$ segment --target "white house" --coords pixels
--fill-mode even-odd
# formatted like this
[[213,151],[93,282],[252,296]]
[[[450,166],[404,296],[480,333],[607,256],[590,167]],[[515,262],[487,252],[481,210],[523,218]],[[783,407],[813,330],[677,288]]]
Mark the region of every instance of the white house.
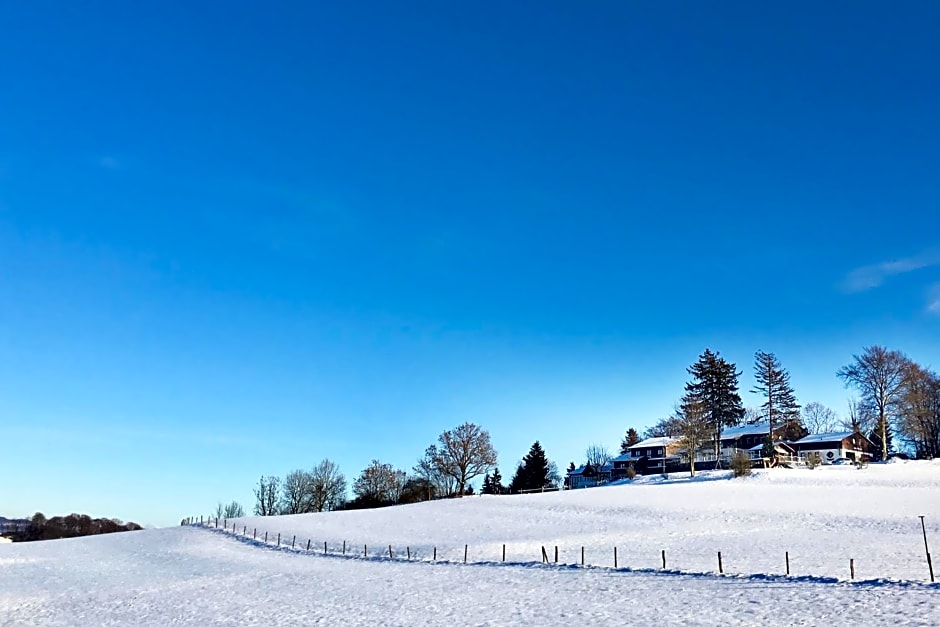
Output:
[[851,431],[813,434],[791,443],[800,457],[804,458],[817,452],[823,463],[830,463],[838,459],[843,458],[855,461],[869,461],[872,457],[872,444],[863,434]]

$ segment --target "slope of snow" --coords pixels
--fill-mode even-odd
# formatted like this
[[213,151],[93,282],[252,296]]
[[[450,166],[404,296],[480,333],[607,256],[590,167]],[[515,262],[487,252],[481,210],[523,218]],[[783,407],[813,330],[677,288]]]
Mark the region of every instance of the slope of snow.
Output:
[[239,532],[268,534],[272,542],[279,532],[288,543],[296,534],[298,544],[320,546],[327,540],[330,552],[341,551],[342,540],[359,552],[368,544],[373,552],[393,547],[393,552],[412,551],[427,558],[436,546],[440,558],[462,561],[465,544],[469,561],[500,561],[504,542],[509,561],[541,560],[541,546],[552,554],[557,544],[561,563],[579,563],[582,545],[587,565],[613,566],[613,547],[618,546],[618,565],[639,568],[661,568],[661,551],[667,551],[667,567],[700,572],[717,570],[717,552],[721,550],[725,572],[785,574],[787,551],[792,575],[850,578],[850,559],[854,559],[856,578],[891,578],[924,581],[928,576],[919,515],[924,515],[935,535],[936,553],[940,556],[940,462],[910,462],[898,464],[872,465],[860,471],[851,466],[756,471],[750,478],[730,479],[727,470],[701,474],[692,482],[686,476],[671,475],[668,481],[648,476],[631,484],[555,493],[505,496],[483,496],[373,510],[235,520]]
[[[500,497],[476,497],[388,509],[238,520],[238,530],[269,532],[269,545],[219,530],[183,527],[56,541],[0,546],[0,625],[272,625],[313,624],[372,625],[455,625],[638,624],[748,625],[775,621],[798,625],[845,623],[940,624],[940,584],[921,583],[927,576],[918,514],[926,515],[931,539],[940,543],[940,463],[907,463],[856,470],[850,467],[767,471],[745,480],[730,480],[721,472],[705,474],[696,480],[645,478],[633,484],[569,492]],[[539,564],[543,544],[552,560],[556,543],[560,551],[560,564]],[[857,581],[848,583],[848,558],[856,559]],[[286,545],[297,535],[296,549],[274,547],[278,531]],[[793,576],[784,577],[783,551],[789,551]],[[716,550],[722,550],[726,575],[717,575]],[[580,562],[580,546],[584,544],[588,567],[564,565]],[[660,550],[667,550],[669,570],[660,570]],[[619,570],[611,569],[614,545],[618,546]],[[502,564],[502,542],[507,543],[507,562]],[[345,538],[349,555],[338,555]],[[463,564],[464,544],[468,544],[468,564]],[[328,541],[329,554],[322,555],[322,541]],[[369,544],[369,558],[362,557],[363,544]],[[439,561],[429,561],[436,545]],[[308,537],[315,550],[305,551]]]
[[739,578],[671,573],[634,572],[535,565],[465,565],[334,557],[275,550],[235,541],[229,536],[194,528],[175,528],[4,547],[0,554],[0,625],[40,625],[442,625],[658,624],[749,625],[785,620],[787,624],[872,623],[923,625],[940,623],[937,587],[876,581],[864,584],[830,583],[781,578]]

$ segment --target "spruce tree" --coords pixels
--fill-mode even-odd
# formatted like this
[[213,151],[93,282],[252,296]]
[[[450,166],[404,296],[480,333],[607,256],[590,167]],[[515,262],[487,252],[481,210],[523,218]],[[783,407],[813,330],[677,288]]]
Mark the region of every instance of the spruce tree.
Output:
[[627,430],[624,438],[621,443],[620,452],[621,456],[627,454],[630,446],[637,444],[640,440],[639,433],[632,427]]
[[686,370],[694,378],[685,385],[685,400],[699,404],[709,425],[712,434],[716,459],[720,460],[720,441],[722,428],[739,424],[745,412],[738,390],[738,378],[741,373],[737,371],[735,365],[727,361],[716,352],[706,349],[697,362]]
[[797,402],[795,394],[790,382],[790,373],[782,367],[776,356],[772,353],[757,351],[755,355],[755,373],[756,385],[750,392],[761,395],[765,399],[761,407],[761,415],[769,422],[768,435],[772,440],[775,427],[779,424],[786,425],[786,438],[796,435],[805,430],[800,423],[800,406]]
[[499,471],[498,467],[495,467],[491,476],[491,488],[493,494],[502,494],[506,488],[502,484],[502,477]]
[[485,473],[483,481],[481,491],[482,494],[493,494],[491,479],[489,473]]
[[532,490],[550,486],[549,476],[550,472],[549,464],[544,451],[537,440],[532,446],[528,454],[524,456],[518,467],[510,485],[510,491],[517,492],[524,490]]

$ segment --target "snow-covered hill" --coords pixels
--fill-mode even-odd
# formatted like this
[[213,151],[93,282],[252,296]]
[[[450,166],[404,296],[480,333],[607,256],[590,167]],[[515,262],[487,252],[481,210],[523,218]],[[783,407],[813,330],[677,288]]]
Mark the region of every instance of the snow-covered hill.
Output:
[[756,471],[750,478],[731,479],[728,471],[701,474],[692,482],[687,476],[647,477],[630,484],[556,493],[507,496],[483,496],[375,510],[235,520],[238,531],[276,534],[321,546],[326,540],[332,552],[340,550],[343,539],[361,553],[363,545],[403,552],[407,546],[426,558],[436,545],[440,557],[462,561],[465,543],[470,561],[502,560],[502,544],[507,544],[507,559],[521,561],[541,560],[541,547],[559,546],[560,562],[580,562],[580,547],[584,545],[586,564],[612,566],[614,545],[618,547],[618,565],[645,568],[661,568],[661,551],[665,549],[669,568],[699,571],[717,570],[717,550],[722,552],[726,573],[786,573],[785,553],[789,552],[791,574],[849,578],[849,559],[855,559],[856,577],[922,580],[928,577],[919,514],[936,530],[936,551],[940,556],[940,461],[891,463],[858,470],[851,466],[831,466],[809,469]]
[[[339,625],[542,624],[753,624],[784,621],[789,624],[865,623],[940,624],[940,584],[928,584],[919,516],[925,514],[931,539],[940,544],[940,462],[877,466],[768,471],[746,480],[729,480],[720,472],[695,481],[647,479],[633,484],[572,492],[505,497],[477,497],[388,509],[237,521],[238,528],[290,541],[295,534],[300,548],[311,538],[316,551],[282,550],[213,530],[185,527],[0,547],[0,625],[335,624]],[[542,544],[552,553],[557,543],[562,563],[577,563],[584,544],[588,568],[538,564]],[[847,583],[849,558],[856,559],[857,581]],[[717,550],[722,550],[726,576],[715,574]],[[784,551],[789,551],[793,577],[784,576]],[[666,549],[670,570],[659,571],[662,549]],[[611,570],[614,544],[618,547],[620,570]],[[442,562],[426,562],[436,545]],[[500,563],[502,543],[507,543],[507,564]],[[370,559],[361,558],[362,544],[370,544]],[[416,553],[412,561],[403,560],[406,546]],[[345,538],[350,556],[337,555]],[[467,566],[462,563],[464,543],[469,545]],[[322,556],[322,541],[328,541],[330,555]],[[387,558],[388,544],[393,545],[394,561]]]

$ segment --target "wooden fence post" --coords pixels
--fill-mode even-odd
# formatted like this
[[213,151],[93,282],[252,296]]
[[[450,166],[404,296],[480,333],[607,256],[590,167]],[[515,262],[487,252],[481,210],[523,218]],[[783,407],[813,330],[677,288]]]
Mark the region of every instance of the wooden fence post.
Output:
[[786,569],[786,573],[788,577],[790,574],[790,570],[789,555],[788,550],[786,553],[785,551]]
[[257,530],[255,527],[253,530],[253,540],[256,540],[257,538]]
[[367,557],[367,545],[364,545],[364,557]]
[[277,546],[280,547],[281,535],[282,534],[278,533],[277,540]]
[[326,555],[327,553],[327,541],[324,541],[324,543],[323,554]]
[[614,550],[614,569],[618,568],[618,557],[617,548],[615,545]]
[[468,562],[467,561],[468,551],[468,545],[465,544],[464,559],[464,563]]
[[718,569],[720,574],[723,574],[723,569],[721,552],[719,550],[717,554],[718,556]]
[[247,526],[243,526],[243,536],[246,536],[247,534]]
[[343,541],[342,553],[345,557],[346,551],[346,542],[344,539]]
[[850,559],[850,576],[853,581],[855,577],[854,560],[854,559]]
[[554,547],[554,563],[558,564],[558,547],[556,544]]
[[268,539],[268,532],[266,531],[265,530],[264,543],[267,543]]
[[388,550],[389,558],[392,559],[393,559],[392,545],[388,545]]
[[306,548],[307,552],[311,551],[310,550],[311,541],[312,540],[308,539],[307,547]]
[[433,549],[433,561],[436,561],[437,551],[436,546],[434,546]]
[[547,563],[548,559],[546,550],[544,546],[541,547],[542,559],[542,563]]
[[295,534],[292,539],[291,547],[293,550],[295,546],[296,536]]
[[581,549],[581,565],[584,566],[585,562],[585,553],[584,546],[582,546]]
[[505,562],[506,550],[506,546],[504,543],[502,546],[502,561]]
[[410,545],[406,547],[406,551],[407,559],[410,560],[411,558],[410,549]]
[[925,516],[921,515],[919,517],[922,524],[922,529],[925,547],[926,558],[928,566],[931,584],[935,582],[934,573],[928,544],[927,539],[925,525]]
[[665,550],[662,550],[661,554],[662,558],[662,567],[665,571],[666,567],[666,554]]
[[226,530],[227,530],[227,519],[223,519],[223,529]]

